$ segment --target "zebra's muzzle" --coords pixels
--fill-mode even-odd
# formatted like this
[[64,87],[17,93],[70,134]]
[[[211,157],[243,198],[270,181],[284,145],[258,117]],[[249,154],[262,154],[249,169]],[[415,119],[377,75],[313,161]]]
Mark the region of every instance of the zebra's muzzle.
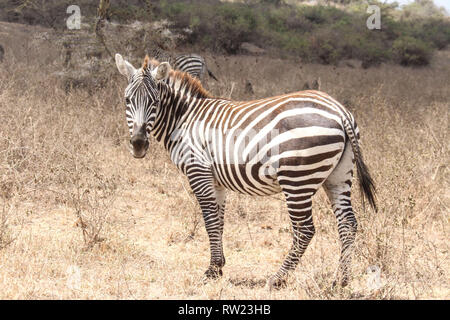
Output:
[[133,132],[132,136],[130,140],[131,150],[132,155],[136,158],[142,158],[145,156],[149,146],[149,143],[146,132],[146,126],[145,124],[139,127],[135,126]]

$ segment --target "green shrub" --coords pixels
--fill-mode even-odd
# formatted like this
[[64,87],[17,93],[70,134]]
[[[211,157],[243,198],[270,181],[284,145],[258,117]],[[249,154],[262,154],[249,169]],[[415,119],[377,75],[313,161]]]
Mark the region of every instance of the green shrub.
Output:
[[311,53],[314,53],[314,57],[310,60],[325,64],[335,64],[341,59],[343,54],[339,44],[339,40],[336,36],[335,31],[331,28],[324,28],[312,34],[309,39],[310,45],[310,49]]
[[302,6],[301,10],[304,16],[309,20],[315,24],[330,24],[346,15],[344,11],[337,9],[333,7],[323,6]]
[[429,64],[430,59],[431,55],[431,50],[430,45],[418,39],[408,36],[404,36],[394,41],[392,48],[392,52],[394,57],[399,64],[406,66],[420,66]]
[[228,53],[237,53],[242,42],[249,41],[257,25],[256,21],[257,21],[255,14],[251,9],[238,8],[234,6],[225,5],[217,10],[216,20],[213,24],[213,33],[217,34],[216,45],[222,48]]
[[305,60],[309,59],[311,55],[310,50],[311,50],[309,41],[307,36],[302,37],[297,34],[293,33],[287,33],[279,38],[280,47],[285,51],[291,54],[294,54],[301,57]]
[[433,46],[440,50],[446,48],[450,43],[450,22],[444,20],[434,19],[423,21],[416,21],[412,23],[411,30],[412,28],[411,34],[416,38],[426,41],[431,42]]

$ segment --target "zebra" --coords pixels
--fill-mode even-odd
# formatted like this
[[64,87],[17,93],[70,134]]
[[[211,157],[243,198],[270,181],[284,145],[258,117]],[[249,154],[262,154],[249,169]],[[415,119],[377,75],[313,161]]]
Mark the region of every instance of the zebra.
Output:
[[125,90],[125,112],[130,134],[130,151],[135,158],[144,158],[149,147],[149,134],[153,135],[165,148],[180,171],[187,176],[191,188],[201,208],[210,245],[210,263],[204,275],[204,281],[222,276],[222,269],[225,264],[222,241],[226,194],[226,189],[250,195],[271,195],[284,192],[292,228],[293,243],[279,270],[269,278],[267,285],[271,288],[279,288],[286,285],[286,280],[295,268],[315,233],[312,217],[312,197],[323,184],[338,223],[338,231],[341,243],[341,256],[336,278],[333,284],[347,285],[350,274],[350,264],[357,227],[357,223],[351,204],[351,190],[354,161],[356,165],[361,189],[372,207],[376,210],[374,183],[364,162],[359,144],[359,130],[352,114],[326,93],[312,90],[304,91],[251,101],[240,102],[211,96],[201,85],[200,81],[183,72],[172,70],[169,63],[152,60],[146,57],[141,68],[135,68],[119,54],[115,54],[116,65],[120,73],[127,78],[128,84]]
[[205,59],[201,56],[197,54],[192,53],[188,54],[182,54],[178,55],[173,58],[171,54],[164,50],[157,48],[151,51],[151,56],[157,60],[161,62],[169,62],[169,64],[173,65],[175,70],[176,69],[187,73],[203,82],[206,72],[212,78],[216,81],[219,81],[212,72],[208,68]]
[[202,81],[206,73],[217,82],[218,80],[214,75],[207,67],[206,63],[203,57],[199,55],[195,54],[183,54],[175,57],[174,62],[174,68],[182,71],[187,72],[191,75],[201,80]]

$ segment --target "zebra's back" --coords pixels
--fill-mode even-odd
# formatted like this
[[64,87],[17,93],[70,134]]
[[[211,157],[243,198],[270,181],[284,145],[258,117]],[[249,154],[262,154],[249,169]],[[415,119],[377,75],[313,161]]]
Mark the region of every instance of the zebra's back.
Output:
[[199,79],[202,79],[206,71],[206,64],[204,58],[199,55],[195,54],[184,54],[176,57],[174,63],[174,68],[181,70],[188,73],[193,76]]

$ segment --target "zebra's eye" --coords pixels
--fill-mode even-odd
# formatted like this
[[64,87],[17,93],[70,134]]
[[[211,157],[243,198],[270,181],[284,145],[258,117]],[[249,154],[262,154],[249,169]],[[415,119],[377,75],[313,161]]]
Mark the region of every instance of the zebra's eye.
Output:
[[127,105],[131,104],[131,102],[129,98],[127,98],[129,97],[125,98],[125,102]]

